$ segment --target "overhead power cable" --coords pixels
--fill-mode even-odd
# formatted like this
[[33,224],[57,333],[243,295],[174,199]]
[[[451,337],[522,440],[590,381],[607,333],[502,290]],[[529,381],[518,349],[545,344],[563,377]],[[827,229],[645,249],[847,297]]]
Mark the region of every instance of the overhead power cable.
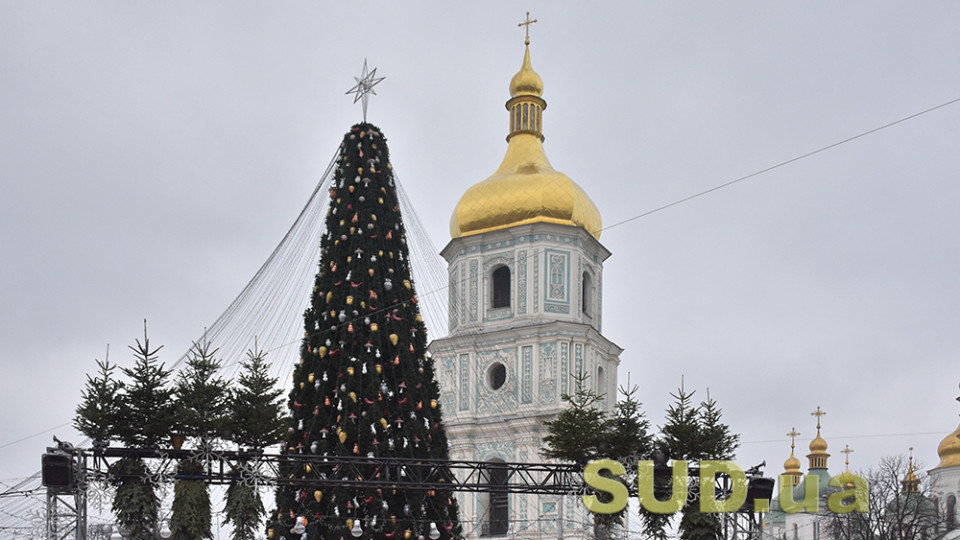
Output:
[[635,216],[619,221],[601,229],[603,231],[620,226],[625,224],[661,211],[684,203],[738,183],[758,176],[790,164],[864,137],[956,103],[960,102],[960,97],[954,99],[866,131],[795,157],[760,170],[664,205]]

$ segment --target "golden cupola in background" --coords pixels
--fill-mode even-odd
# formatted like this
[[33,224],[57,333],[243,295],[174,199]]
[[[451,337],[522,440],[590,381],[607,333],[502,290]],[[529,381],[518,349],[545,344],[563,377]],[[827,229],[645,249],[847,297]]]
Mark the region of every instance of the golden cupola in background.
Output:
[[[941,460],[935,468],[938,469],[957,466],[960,466],[960,424],[957,429],[945,437],[938,446],[938,454]],[[956,399],[960,402],[960,396]]]
[[547,104],[542,98],[544,81],[533,69],[530,58],[529,37],[527,37],[522,67],[510,82],[510,99],[506,102],[509,118],[508,148],[501,164],[493,175],[468,189],[461,198],[452,215],[450,226],[451,237],[456,238],[530,223],[543,222],[581,227],[599,240],[602,225],[600,213],[583,189],[564,174],[555,170],[546,157],[543,146],[542,116]]
[[789,458],[784,463],[784,470],[783,475],[790,476],[792,485],[794,486],[798,485],[803,474],[801,471],[801,461],[794,455],[795,445],[795,437],[800,435],[793,427],[791,432],[786,435],[791,436],[791,453]]
[[903,493],[919,493],[920,480],[916,474],[912,456],[913,447],[910,447],[910,453],[908,471],[905,477],[901,482],[903,489]]
[[810,414],[817,417],[817,433],[815,438],[810,442],[809,447],[810,452],[807,456],[809,461],[809,469],[815,469],[819,468],[823,469],[827,469],[827,460],[830,455],[826,452],[828,445],[826,441],[822,437],[820,433],[821,427],[820,418],[826,414],[818,405],[816,412]]

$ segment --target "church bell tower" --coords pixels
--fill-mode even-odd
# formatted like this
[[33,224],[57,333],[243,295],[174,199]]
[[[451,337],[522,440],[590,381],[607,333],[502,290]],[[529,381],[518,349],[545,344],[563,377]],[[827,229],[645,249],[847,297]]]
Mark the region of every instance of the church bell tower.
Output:
[[[451,459],[493,462],[539,462],[545,427],[542,422],[554,419],[566,406],[560,395],[574,393],[578,374],[584,376],[586,385],[604,396],[601,406],[610,412],[616,400],[619,356],[623,350],[602,335],[602,270],[610,252],[599,242],[602,216],[582,188],[550,164],[544,152],[543,115],[546,108],[542,79],[532,68],[528,33],[522,67],[510,82],[508,146],[501,165],[491,176],[467,189],[452,214],[450,229],[452,238],[441,254],[448,263],[449,297],[449,336],[432,342],[430,349],[438,371]],[[465,537],[559,537],[559,526],[570,538],[590,526],[578,502],[568,497],[482,493],[460,495],[461,518]],[[486,480],[493,485],[507,481],[493,466]]]

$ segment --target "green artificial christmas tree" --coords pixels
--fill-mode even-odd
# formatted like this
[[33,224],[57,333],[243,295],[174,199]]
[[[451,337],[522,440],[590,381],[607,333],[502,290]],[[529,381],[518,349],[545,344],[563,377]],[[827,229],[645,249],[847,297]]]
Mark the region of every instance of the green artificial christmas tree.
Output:
[[[406,239],[386,141],[378,128],[363,122],[352,127],[341,144],[321,248],[321,259],[309,306],[304,315],[305,333],[289,396],[290,424],[283,452],[292,455],[391,457],[448,459],[448,450],[433,363],[426,355],[427,338],[411,276]],[[460,535],[457,506],[450,491],[430,491],[413,487],[390,489],[317,489],[296,485],[279,487],[276,499],[278,509],[268,525],[268,537],[285,540],[359,538],[373,539],[454,538]],[[297,479],[311,479],[313,474],[300,460],[290,460],[280,474]]]
[[[250,451],[254,456],[238,458],[242,467],[247,466],[267,446],[280,442],[283,438],[286,426],[286,418],[283,412],[282,390],[277,389],[277,379],[268,376],[269,365],[264,360],[265,353],[257,349],[255,344],[254,349],[247,352],[247,361],[242,363],[243,370],[238,378],[237,386],[230,394],[227,430],[230,439],[243,451]],[[243,470],[236,470],[226,493],[225,522],[233,525],[232,539],[237,540],[253,540],[262,524],[265,513],[257,483],[248,478],[243,478]]]

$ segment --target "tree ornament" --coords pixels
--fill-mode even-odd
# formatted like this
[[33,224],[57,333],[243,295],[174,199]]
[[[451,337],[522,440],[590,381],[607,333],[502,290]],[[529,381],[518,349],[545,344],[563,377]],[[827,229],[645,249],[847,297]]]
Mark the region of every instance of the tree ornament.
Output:
[[396,334],[389,334],[389,339],[392,345],[396,346],[398,342],[398,335]]
[[314,497],[317,503],[321,502],[323,496],[323,492],[320,490],[316,490],[314,493]]

